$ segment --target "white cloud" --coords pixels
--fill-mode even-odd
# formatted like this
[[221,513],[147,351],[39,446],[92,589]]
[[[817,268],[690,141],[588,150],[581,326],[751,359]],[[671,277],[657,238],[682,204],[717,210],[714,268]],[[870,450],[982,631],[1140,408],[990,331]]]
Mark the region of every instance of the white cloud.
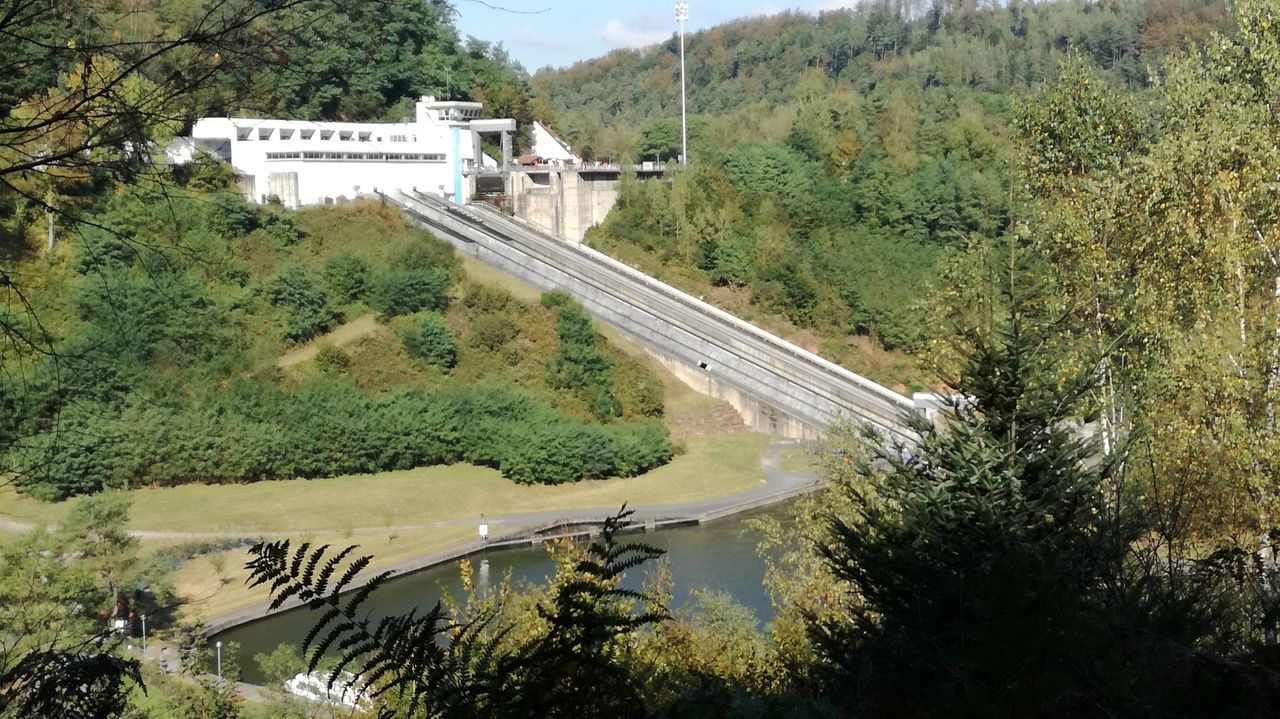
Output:
[[596,33],[597,37],[613,48],[638,48],[654,44],[669,38],[673,31],[670,27],[664,27],[652,18],[644,18],[634,18],[625,22],[617,19],[611,20],[600,30]]

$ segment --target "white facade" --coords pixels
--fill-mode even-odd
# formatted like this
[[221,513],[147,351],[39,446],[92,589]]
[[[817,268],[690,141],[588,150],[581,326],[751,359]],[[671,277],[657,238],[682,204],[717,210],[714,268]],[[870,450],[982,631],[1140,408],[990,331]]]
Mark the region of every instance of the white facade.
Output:
[[[260,203],[274,197],[287,207],[322,204],[368,192],[417,189],[464,202],[463,173],[473,170],[478,142],[471,123],[481,117],[481,103],[438,101],[429,95],[416,102],[414,120],[398,123],[357,123],[235,118],[203,118],[196,122],[192,135],[194,141],[227,140],[230,148],[230,163],[241,176],[246,199]],[[484,120],[477,127],[489,132],[492,126],[514,129],[514,121]]]
[[555,164],[567,164],[582,165],[582,159],[574,154],[568,144],[552,131],[540,122],[534,121],[532,127],[532,152],[544,161]]

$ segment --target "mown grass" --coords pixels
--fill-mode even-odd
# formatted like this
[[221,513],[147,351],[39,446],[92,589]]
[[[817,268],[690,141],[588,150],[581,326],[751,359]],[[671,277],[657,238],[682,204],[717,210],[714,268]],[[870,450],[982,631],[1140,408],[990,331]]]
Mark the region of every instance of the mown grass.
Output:
[[[181,569],[170,576],[176,595],[183,601],[177,612],[177,619],[184,624],[229,613],[268,599],[266,587],[250,587],[245,584],[246,573],[244,567],[250,556],[247,549],[236,549],[198,557],[186,562]],[[413,557],[438,551],[461,544],[475,537],[476,527],[469,525],[411,530],[381,529],[365,532],[321,532],[296,538],[297,540],[342,547],[359,544],[359,553],[372,555],[371,571],[381,571]]]
[[[238,536],[277,532],[341,532],[349,530],[427,524],[484,515],[494,521],[511,514],[639,504],[675,503],[728,495],[752,488],[765,478],[759,461],[770,438],[764,434],[744,433],[690,438],[686,452],[667,465],[635,478],[589,481],[553,486],[520,486],[503,479],[497,471],[465,464],[326,479],[271,481],[240,485],[195,485],[131,490],[133,501],[130,526],[134,529],[179,532],[215,532]],[[58,523],[69,509],[70,503],[50,504],[19,495],[7,487],[0,491],[0,515],[19,521]]]

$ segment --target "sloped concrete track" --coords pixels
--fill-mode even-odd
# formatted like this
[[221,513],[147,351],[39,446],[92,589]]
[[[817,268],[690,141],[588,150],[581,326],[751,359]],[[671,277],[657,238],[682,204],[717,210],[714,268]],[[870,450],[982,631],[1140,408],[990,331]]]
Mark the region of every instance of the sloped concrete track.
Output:
[[870,423],[887,435],[910,441],[911,435],[901,418],[914,409],[911,400],[635,270],[592,249],[561,240],[482,203],[460,207],[423,193],[378,196],[463,252],[543,290],[562,290],[574,296],[589,313],[640,343],[695,389],[732,403],[752,428],[791,438],[813,439],[834,423],[845,419]]

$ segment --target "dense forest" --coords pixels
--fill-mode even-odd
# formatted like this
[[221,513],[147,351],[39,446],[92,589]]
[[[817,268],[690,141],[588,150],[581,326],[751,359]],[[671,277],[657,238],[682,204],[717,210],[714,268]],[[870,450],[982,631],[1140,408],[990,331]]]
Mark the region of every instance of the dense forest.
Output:
[[[667,184],[628,182],[606,224],[588,239],[599,247],[766,322],[771,315],[829,338],[815,348],[887,383],[921,384],[921,375],[875,364],[849,349],[849,335],[870,335],[886,348],[920,352],[932,334],[925,294],[937,286],[948,256],[1004,235],[1021,200],[1012,125],[1019,97],[1056,76],[1061,59],[1077,55],[1112,81],[1141,91],[1163,55],[1231,24],[1221,1],[1157,0],[1150,2],[1011,3],[987,8],[961,2],[914,6],[883,2],[818,16],[790,13],[732,23],[687,37],[691,169]],[[615,53],[561,70],[542,70],[534,78],[534,87],[560,117],[560,127],[586,156],[670,159],[679,155],[679,76],[673,40],[659,47]]]

